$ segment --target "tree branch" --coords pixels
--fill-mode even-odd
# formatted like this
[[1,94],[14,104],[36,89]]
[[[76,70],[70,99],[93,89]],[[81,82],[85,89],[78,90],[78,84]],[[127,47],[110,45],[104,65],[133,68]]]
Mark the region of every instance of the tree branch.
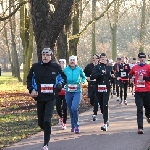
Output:
[[82,29],[82,31],[75,35],[69,37],[68,40],[70,40],[75,39],[80,37],[82,33],[83,35],[84,31],[88,30],[87,29],[92,23],[97,21],[105,15],[105,14],[111,6],[116,0],[113,0],[106,8],[104,12],[98,17],[94,18],[94,20],[89,21],[87,25]]
[[13,9],[15,10],[8,15],[9,16],[3,17],[0,16],[0,21],[4,21],[11,17],[12,16],[17,12],[20,7],[27,3],[27,1],[24,1],[20,3],[19,4],[16,9]]

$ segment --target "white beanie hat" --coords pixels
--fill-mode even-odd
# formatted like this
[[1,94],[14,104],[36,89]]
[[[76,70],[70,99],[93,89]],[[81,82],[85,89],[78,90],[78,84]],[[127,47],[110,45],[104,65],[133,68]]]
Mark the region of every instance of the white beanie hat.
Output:
[[110,58],[109,63],[113,63],[113,60],[111,59]]
[[59,62],[64,62],[64,67],[66,67],[66,59],[59,59]]
[[75,60],[75,64],[77,64],[77,56],[72,55],[72,56],[69,57],[69,62],[72,58],[73,59]]

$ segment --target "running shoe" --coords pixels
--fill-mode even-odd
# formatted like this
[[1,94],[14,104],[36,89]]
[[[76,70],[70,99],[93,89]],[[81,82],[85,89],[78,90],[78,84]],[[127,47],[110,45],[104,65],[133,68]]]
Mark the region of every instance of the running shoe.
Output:
[[116,91],[114,89],[113,94],[114,95],[116,95]]
[[108,128],[109,126],[109,121],[106,122],[107,126]]
[[101,130],[106,131],[107,131],[107,124],[104,124],[101,128]]
[[71,132],[74,132],[74,128],[71,128]]
[[117,97],[116,101],[119,101],[120,99],[121,98]]
[[46,144],[43,148],[43,150],[48,150],[48,146]]
[[62,126],[62,127],[63,130],[67,129],[66,126],[67,125],[63,123]]
[[143,129],[138,129],[138,134],[144,134]]
[[122,100],[120,100],[119,104],[122,104]]
[[146,118],[147,121],[150,125],[150,118]]
[[124,100],[124,104],[127,105],[127,100]]
[[80,132],[79,127],[75,127],[74,132],[77,134],[81,133]]
[[63,122],[63,118],[59,118],[58,124],[62,124]]
[[93,121],[96,121],[97,120],[96,115],[91,116],[93,117]]

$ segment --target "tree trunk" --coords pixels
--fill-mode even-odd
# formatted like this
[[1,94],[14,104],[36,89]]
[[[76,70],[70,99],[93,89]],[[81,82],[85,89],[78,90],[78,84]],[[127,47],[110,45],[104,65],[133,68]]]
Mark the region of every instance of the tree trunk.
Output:
[[[72,30],[72,35],[75,35],[79,33],[79,0],[75,0],[74,8],[73,13],[72,24],[72,28],[73,32]],[[79,39],[80,38],[75,38],[77,39],[73,39],[69,41],[69,55],[73,55],[77,56],[77,46]]]
[[144,52],[145,36],[146,36],[145,32],[146,34],[145,22],[146,8],[146,0],[143,0],[142,14],[141,19],[141,23],[140,36],[140,47],[139,52]]
[[49,47],[53,50],[54,50],[54,46],[58,36],[62,29],[70,13],[74,0],[60,0],[58,3],[54,13],[52,15],[50,14],[49,5],[47,0],[30,0],[31,8],[32,19],[33,25],[33,29],[35,37],[36,44],[37,46],[37,52],[39,62],[41,59],[41,52],[44,47]]
[[115,23],[114,26],[113,24],[111,28],[112,42],[112,59],[115,60],[116,60],[117,54],[117,44],[116,40],[117,34],[117,26]]
[[[95,33],[95,22],[93,22],[92,25],[92,55],[96,54],[96,46]],[[93,0],[92,3],[92,20],[94,20],[96,16],[96,1],[98,0]]]
[[66,59],[67,60],[68,59],[68,55],[67,40],[67,34],[65,30],[65,26],[61,32],[60,32],[57,42],[57,58],[60,59]]
[[[12,51],[12,57],[13,69],[14,73],[13,76],[18,78],[18,81],[21,82],[22,80],[20,76],[20,67],[18,57],[16,46],[15,39],[16,26],[15,23],[15,16],[14,16],[10,18],[9,19],[10,27],[11,37]],[[9,8],[9,12],[11,12],[11,8]],[[9,4],[13,3],[11,2],[13,1],[10,2],[10,0],[9,1]],[[13,2],[14,4],[14,1]]]
[[[33,46],[33,31],[32,26],[31,17],[29,12],[27,12],[29,8],[27,8],[27,5],[25,5],[20,8],[20,36],[22,40],[23,50],[23,85],[26,85],[26,81],[29,70],[32,63]],[[20,0],[21,3],[24,0]]]

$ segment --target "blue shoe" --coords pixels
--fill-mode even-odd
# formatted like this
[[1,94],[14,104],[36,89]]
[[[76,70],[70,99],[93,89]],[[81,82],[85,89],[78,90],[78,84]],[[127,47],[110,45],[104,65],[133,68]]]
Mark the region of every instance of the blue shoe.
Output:
[[80,132],[79,127],[75,127],[74,132],[77,134],[81,133]]
[[74,132],[74,128],[71,128],[71,132]]

